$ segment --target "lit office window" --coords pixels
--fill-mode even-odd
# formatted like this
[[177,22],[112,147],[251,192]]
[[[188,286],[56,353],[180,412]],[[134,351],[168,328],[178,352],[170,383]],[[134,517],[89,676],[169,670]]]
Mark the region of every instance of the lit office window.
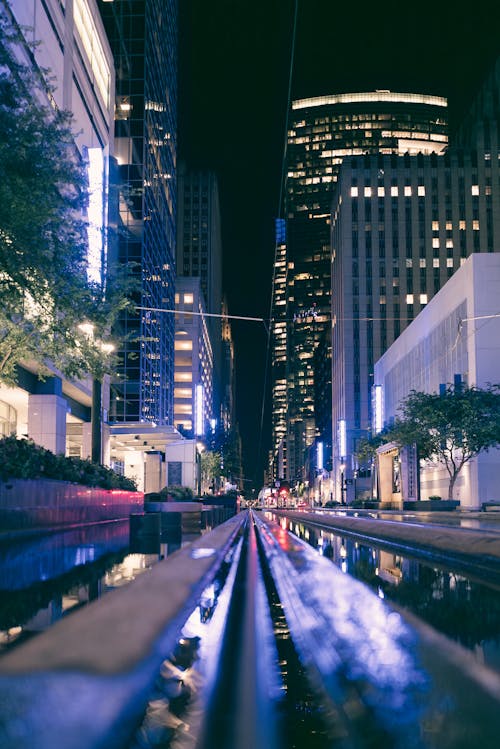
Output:
[[175,343],[175,350],[178,351],[191,351],[193,346],[193,342],[190,340],[176,340]]
[[174,390],[174,398],[188,398],[188,399],[192,398],[192,389],[190,388],[175,387]]
[[352,187],[351,188],[350,193],[351,197],[358,197],[358,187],[354,186]]

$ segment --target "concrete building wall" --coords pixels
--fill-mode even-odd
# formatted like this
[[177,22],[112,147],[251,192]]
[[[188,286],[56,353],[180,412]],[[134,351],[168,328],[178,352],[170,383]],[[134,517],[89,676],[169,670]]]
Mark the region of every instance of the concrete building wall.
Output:
[[[500,321],[498,301],[500,297],[500,253],[472,254],[401,335],[375,364],[375,384],[382,387],[383,422],[388,423],[397,413],[399,403],[412,389],[431,393],[438,392],[440,384],[451,384],[458,373],[468,385],[483,387],[490,383],[500,383]],[[463,507],[475,508],[482,502],[500,498],[500,450],[494,449],[477,457],[463,471],[456,483],[456,495]],[[424,467],[421,478],[421,498],[425,499],[434,494],[446,497],[448,484],[446,471],[438,465]]]

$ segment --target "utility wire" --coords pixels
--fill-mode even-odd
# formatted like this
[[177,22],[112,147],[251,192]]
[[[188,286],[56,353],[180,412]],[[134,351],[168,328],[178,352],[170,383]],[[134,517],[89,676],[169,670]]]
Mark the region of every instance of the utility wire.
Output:
[[177,309],[159,308],[152,307],[136,306],[135,309],[142,311],[148,311],[160,313],[188,315],[206,317],[213,317],[225,319],[231,319],[255,322],[261,322],[267,328],[269,321],[259,317],[242,316],[227,314],[211,313],[205,312],[189,311]]

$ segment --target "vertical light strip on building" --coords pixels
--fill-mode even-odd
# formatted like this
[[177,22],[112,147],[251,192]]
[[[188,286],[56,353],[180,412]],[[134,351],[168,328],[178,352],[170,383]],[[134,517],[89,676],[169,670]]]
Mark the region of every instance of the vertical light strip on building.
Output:
[[198,437],[203,435],[203,392],[203,385],[199,383],[196,387],[195,406],[195,435]]
[[341,459],[345,458],[347,454],[347,444],[346,423],[345,419],[338,420],[338,446]]
[[88,220],[88,252],[87,275],[89,281],[103,285],[103,271],[106,250],[104,241],[105,235],[104,228],[104,161],[102,148],[87,148],[88,165],[89,199],[87,212]]
[[383,419],[382,396],[382,386],[377,384],[374,388],[374,405],[373,414],[374,416],[373,421],[374,421],[373,425],[375,433],[381,433],[383,426]]
[[317,445],[317,467],[318,471],[322,471],[324,467],[324,447],[323,442],[318,442]]

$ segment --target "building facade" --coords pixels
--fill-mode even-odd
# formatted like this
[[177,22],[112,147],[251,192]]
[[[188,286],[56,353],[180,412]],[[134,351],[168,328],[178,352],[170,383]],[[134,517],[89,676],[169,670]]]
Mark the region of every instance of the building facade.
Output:
[[181,277],[177,279],[175,327],[174,424],[177,429],[188,438],[204,439],[211,429],[214,417],[213,406],[213,354],[200,278]]
[[222,334],[221,325],[222,301],[222,247],[220,210],[217,178],[213,172],[200,170],[191,170],[182,165],[179,170],[178,181],[177,265],[177,276],[199,277],[200,287],[206,304],[207,324],[210,336],[214,362],[213,412],[217,422],[221,421]]
[[[417,151],[429,153],[442,150],[447,144],[447,101],[440,97],[382,91],[364,93],[343,94],[293,101],[288,139],[285,209],[286,229],[286,284],[287,364],[286,381],[287,399],[285,420],[287,425],[285,445],[286,478],[292,482],[303,479],[304,451],[317,437],[314,396],[314,351],[324,334],[330,333],[330,216],[332,195],[342,161],[347,156],[368,153],[396,154]],[[277,424],[282,417],[279,399],[273,406],[273,423]],[[276,302],[280,297],[275,288],[273,318],[279,320]],[[273,350],[273,361],[279,355]]]
[[113,423],[151,423],[162,425],[173,425],[173,406],[176,213],[177,194],[176,179],[177,106],[177,0],[124,0],[110,3],[100,0],[99,6],[114,56],[116,75],[115,146],[119,200],[117,228],[120,262],[132,268],[138,283],[136,294],[137,312],[122,314],[117,332],[124,342],[120,352],[120,376],[114,380],[110,418]]
[[[368,481],[356,481],[359,469],[355,457],[357,440],[367,434],[372,421],[372,391],[374,364],[473,252],[497,252],[500,245],[499,176],[498,153],[450,147],[444,155],[367,156],[344,159],[332,208],[332,426],[337,499],[345,487],[348,501],[370,489]],[[342,478],[349,481],[346,487],[341,486]]]
[[[500,253],[473,253],[461,266],[376,363],[374,370],[374,388],[379,391],[376,399],[377,408],[374,414],[379,429],[397,415],[399,404],[413,390],[429,393],[439,393],[441,386],[460,381],[470,386],[483,387],[499,381],[500,363],[500,318],[498,314],[498,301],[500,297]],[[455,484],[455,497],[466,509],[479,509],[482,503],[497,498],[500,469],[500,450],[496,448],[480,454],[462,469]],[[427,499],[431,496],[447,497],[449,478],[443,465],[427,462],[421,466],[420,487],[420,499]]]
[[[114,151],[113,117],[114,113],[114,70],[113,57],[95,0],[68,0],[65,4],[52,0],[0,0],[0,13],[19,30],[19,42],[16,47],[19,60],[33,69],[34,78],[41,82],[31,94],[41,102],[72,113],[74,138],[78,154],[88,164],[89,186],[87,276],[95,283],[104,285],[109,251],[107,209],[110,165]],[[54,452],[81,457],[90,457],[92,450],[91,422],[92,400],[92,380],[88,378],[78,382],[68,381],[56,371],[42,382],[38,377],[39,368],[37,362],[28,362],[19,369],[18,388],[0,387],[0,410],[6,417],[0,419],[1,434],[27,435],[37,443]],[[104,386],[102,402],[106,408],[109,401],[108,392]]]

